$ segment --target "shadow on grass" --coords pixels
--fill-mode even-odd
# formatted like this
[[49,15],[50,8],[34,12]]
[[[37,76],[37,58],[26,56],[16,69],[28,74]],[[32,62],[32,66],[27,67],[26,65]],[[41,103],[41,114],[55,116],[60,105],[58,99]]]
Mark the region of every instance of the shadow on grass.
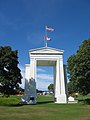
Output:
[[82,104],[90,105],[90,98],[89,98],[82,100],[78,100],[79,103],[84,103]]
[[90,98],[86,98],[88,99],[84,99],[86,100],[84,101],[86,105],[87,104],[90,105]]
[[33,104],[21,103],[14,105],[6,105],[4,106],[15,107],[20,107],[24,105],[36,105],[43,104],[54,103],[54,101],[39,101],[41,102],[37,102],[36,104]]
[[54,101],[40,101],[42,102],[37,102],[37,104],[43,104],[54,103]]
[[19,104],[11,105],[13,104],[9,105],[3,105],[1,106],[13,107],[19,107],[23,106],[23,104]]

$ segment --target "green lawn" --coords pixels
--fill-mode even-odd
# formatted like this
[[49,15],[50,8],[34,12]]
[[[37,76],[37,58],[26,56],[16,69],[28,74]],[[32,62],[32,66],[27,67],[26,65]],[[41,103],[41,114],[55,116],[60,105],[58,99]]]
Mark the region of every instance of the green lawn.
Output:
[[40,96],[36,99],[38,100],[38,104],[36,105],[31,105],[15,106],[0,106],[0,120],[90,120],[90,105],[84,105],[83,103],[73,104],[54,104],[52,101],[54,100],[50,97],[46,96]]

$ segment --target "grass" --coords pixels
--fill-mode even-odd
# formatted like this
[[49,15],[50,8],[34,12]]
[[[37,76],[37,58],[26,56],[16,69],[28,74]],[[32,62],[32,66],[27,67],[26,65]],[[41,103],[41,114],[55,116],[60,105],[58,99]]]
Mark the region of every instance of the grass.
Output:
[[15,106],[0,106],[0,120],[5,120],[3,119],[12,120],[90,120],[90,105],[86,105],[81,103],[75,104],[55,104],[51,101],[53,101],[52,97],[46,96],[38,96],[37,101],[38,99],[38,104],[36,105],[31,105]]
[[19,100],[16,98],[0,98],[0,106],[11,106],[18,105],[19,104]]

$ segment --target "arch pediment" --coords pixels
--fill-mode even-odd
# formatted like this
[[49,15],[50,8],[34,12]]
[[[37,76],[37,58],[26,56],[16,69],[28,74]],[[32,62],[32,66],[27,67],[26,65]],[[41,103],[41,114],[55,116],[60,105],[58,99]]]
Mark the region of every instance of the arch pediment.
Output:
[[63,54],[63,52],[65,51],[54,48],[48,47],[42,47],[44,48],[40,48],[29,50],[30,55],[31,54]]

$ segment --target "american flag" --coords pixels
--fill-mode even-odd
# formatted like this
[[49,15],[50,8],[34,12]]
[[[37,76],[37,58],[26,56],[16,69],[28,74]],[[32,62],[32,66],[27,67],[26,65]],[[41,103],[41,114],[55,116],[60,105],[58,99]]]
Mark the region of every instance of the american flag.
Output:
[[46,25],[46,30],[53,31],[54,31],[54,29],[50,27],[47,27]]

